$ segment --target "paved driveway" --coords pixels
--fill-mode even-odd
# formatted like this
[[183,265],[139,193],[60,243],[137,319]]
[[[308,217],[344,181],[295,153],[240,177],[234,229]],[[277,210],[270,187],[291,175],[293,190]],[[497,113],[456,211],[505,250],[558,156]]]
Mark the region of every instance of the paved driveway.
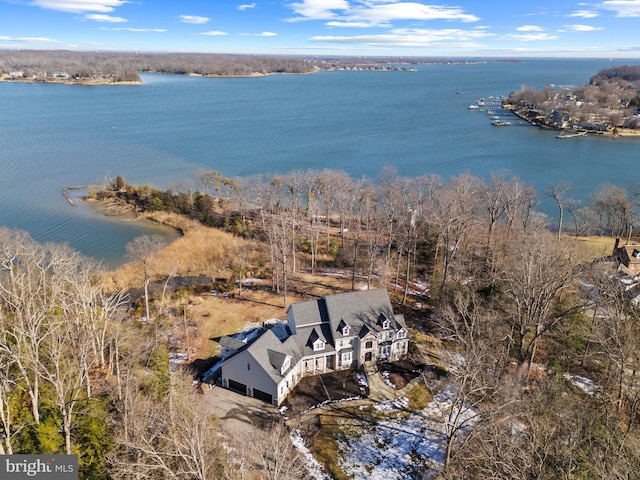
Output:
[[236,434],[251,433],[255,432],[257,428],[263,428],[282,418],[277,408],[259,400],[233,392],[229,390],[219,387],[210,388],[203,384],[205,401],[209,404],[212,412],[220,419],[222,427],[229,432]]

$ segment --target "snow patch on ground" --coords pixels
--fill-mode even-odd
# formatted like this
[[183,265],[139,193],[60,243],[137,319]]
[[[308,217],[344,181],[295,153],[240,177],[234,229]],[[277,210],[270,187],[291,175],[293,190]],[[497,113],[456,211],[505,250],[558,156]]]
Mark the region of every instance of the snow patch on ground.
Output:
[[[406,416],[384,419],[359,437],[338,437],[341,469],[353,480],[401,480],[414,477],[426,469],[438,469],[442,466],[444,455],[442,435],[434,422],[430,422],[420,411]],[[387,403],[383,407],[393,411],[393,406]]]
[[[338,447],[341,458],[340,465],[345,474],[354,480],[402,480],[408,478],[430,478],[424,475],[425,470],[435,476],[444,464],[445,446],[445,422],[454,405],[452,389],[445,389],[436,395],[431,403],[421,411],[407,414],[408,400],[404,396],[392,401],[382,402],[374,405],[375,410],[385,414],[385,417],[359,435],[351,436],[341,435],[338,439]],[[477,415],[477,410],[464,405],[460,420],[470,426]]]
[[396,389],[396,385],[392,383],[389,377],[389,372],[385,371],[381,371],[383,372],[380,372],[382,378],[385,384],[394,389]]
[[294,446],[301,454],[305,460],[305,466],[309,474],[309,476],[315,480],[332,480],[323,470],[322,466],[313,456],[305,445],[299,430],[293,430],[290,435],[291,441]]
[[581,376],[565,373],[564,378],[577,387],[589,395],[593,395],[602,391],[602,388],[590,379]]

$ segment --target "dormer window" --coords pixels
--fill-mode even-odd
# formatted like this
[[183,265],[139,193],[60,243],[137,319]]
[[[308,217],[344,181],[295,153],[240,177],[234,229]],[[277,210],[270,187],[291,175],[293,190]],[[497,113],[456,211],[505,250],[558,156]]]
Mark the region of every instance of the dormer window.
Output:
[[342,336],[349,336],[350,334],[350,328],[348,324],[342,319],[341,319],[336,330],[336,332],[340,332]]
[[322,339],[318,338],[313,344],[313,350],[316,351],[321,351],[325,349],[325,343]]
[[387,319],[385,319],[382,324],[382,328],[385,330],[389,329],[390,325],[390,321]]
[[406,331],[402,329],[397,332],[397,338],[400,339],[406,338]]

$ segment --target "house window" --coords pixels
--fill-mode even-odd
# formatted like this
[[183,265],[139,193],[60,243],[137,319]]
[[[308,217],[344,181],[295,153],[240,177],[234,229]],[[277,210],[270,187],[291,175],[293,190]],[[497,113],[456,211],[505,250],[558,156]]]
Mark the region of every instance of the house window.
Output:
[[383,323],[383,329],[385,330],[389,329],[390,325],[390,321],[387,319],[385,319]]
[[251,366],[250,363],[247,363],[247,371],[250,371],[251,370]]
[[325,343],[323,340],[319,339],[314,342],[314,351],[321,351],[325,349]]
[[352,352],[346,352],[341,355],[341,361],[342,365],[346,365],[351,363],[352,361]]
[[365,344],[365,348],[368,349],[374,348],[373,347],[373,342],[371,341],[367,341]]
[[406,336],[406,332],[405,330],[401,330],[397,332],[397,338],[400,339],[405,338]]
[[346,325],[342,328],[342,332],[343,336],[348,336],[350,332],[350,329],[348,325]]

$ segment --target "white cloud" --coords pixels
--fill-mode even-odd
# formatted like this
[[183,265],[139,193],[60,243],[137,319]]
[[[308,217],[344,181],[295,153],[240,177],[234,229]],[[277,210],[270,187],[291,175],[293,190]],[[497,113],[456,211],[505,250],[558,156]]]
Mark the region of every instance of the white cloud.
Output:
[[345,0],[303,0],[303,2],[290,4],[290,6],[298,16],[289,19],[289,21],[312,20],[338,20],[344,22],[357,22],[364,21],[380,23],[384,23],[396,20],[446,20],[466,22],[474,22],[480,20],[477,16],[465,13],[462,8],[433,5],[427,5],[410,1],[406,2],[393,0],[371,0],[352,4]]
[[600,4],[599,7],[616,12],[616,17],[640,17],[640,0],[607,0]]
[[32,43],[51,43],[60,44],[65,42],[45,37],[18,37],[0,36],[0,41],[8,41]]
[[531,41],[541,41],[554,40],[558,38],[558,36],[545,33],[534,33],[530,34],[511,34],[501,37],[501,40],[514,41],[530,42]]
[[358,28],[367,28],[375,26],[382,26],[378,23],[366,22],[350,22],[330,21],[324,24],[329,27],[335,27]]
[[[349,8],[349,3],[345,0],[303,0],[303,3],[292,3],[290,6],[296,14],[300,15],[304,19],[312,19],[321,20],[334,18],[338,15],[334,10],[347,11]],[[294,18],[293,21],[302,19],[300,18]]]
[[143,32],[162,33],[167,31],[166,29],[156,28],[142,28],[120,27],[115,27],[110,30],[117,31],[122,31],[139,32]]
[[19,37],[14,40],[16,40],[24,42],[32,42],[51,43],[60,44],[65,42],[63,42],[58,40],[52,39],[45,37]]
[[44,9],[74,13],[97,12],[101,12],[106,13],[111,12],[117,7],[121,6],[128,2],[125,0],[32,0],[31,4]]
[[271,37],[276,36],[279,34],[272,32],[263,32],[255,34],[249,33],[244,33],[238,34],[241,36],[245,36],[264,37]]
[[392,47],[453,47],[472,48],[480,46],[476,41],[493,35],[481,29],[466,30],[458,29],[421,29],[404,28],[391,30],[390,34],[346,36],[313,36],[310,41],[329,43],[357,44],[362,45]]
[[531,25],[524,25],[515,29],[518,31],[531,32],[540,32],[544,31],[544,28],[539,26]]
[[201,35],[212,36],[224,36],[228,35],[228,33],[220,31],[210,31],[206,32],[202,32]]
[[250,9],[252,9],[256,7],[256,3],[250,3],[252,4],[247,4],[239,5],[237,8],[237,10],[244,11]]
[[594,31],[598,31],[603,29],[602,27],[598,27],[586,25],[574,24],[576,25],[565,25],[564,28],[571,31],[586,32]]
[[579,10],[575,12],[566,16],[570,17],[589,18],[595,18],[599,16],[599,13],[595,11],[587,10]]
[[121,17],[117,17],[111,16],[104,14],[87,14],[82,18],[89,20],[101,22],[114,23],[125,23],[128,21]]
[[183,23],[194,24],[205,24],[209,22],[211,18],[201,16],[191,15],[180,15],[179,17],[181,22]]

